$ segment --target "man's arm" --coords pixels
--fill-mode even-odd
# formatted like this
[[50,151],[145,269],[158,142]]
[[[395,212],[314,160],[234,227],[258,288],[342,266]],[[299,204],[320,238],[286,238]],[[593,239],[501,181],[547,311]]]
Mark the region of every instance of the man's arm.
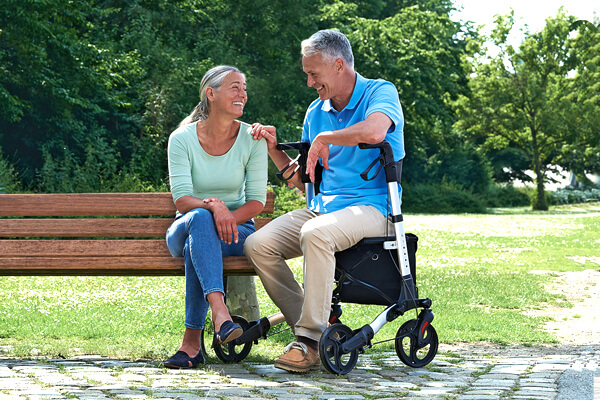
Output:
[[365,120],[339,130],[329,131],[322,132],[316,136],[312,143],[308,154],[307,167],[306,171],[314,183],[315,176],[315,168],[319,158],[323,159],[323,168],[328,169],[329,145],[355,146],[361,143],[376,144],[384,140],[389,129],[392,126],[393,122],[387,115],[381,112],[374,112],[368,116]]

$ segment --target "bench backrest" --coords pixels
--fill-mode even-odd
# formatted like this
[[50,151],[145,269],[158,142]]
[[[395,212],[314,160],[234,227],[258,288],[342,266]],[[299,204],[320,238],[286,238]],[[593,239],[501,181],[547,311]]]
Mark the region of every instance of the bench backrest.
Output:
[[[74,194],[0,194],[0,239],[0,271],[0,275],[182,275],[183,259],[171,257],[164,240],[165,232],[172,222],[176,210],[170,193],[78,193]],[[273,192],[269,192],[263,214],[272,214],[274,205]],[[255,222],[258,229],[268,222],[270,218],[256,218]],[[232,258],[228,267],[235,269],[236,259]],[[244,257],[239,257],[237,261],[247,267]]]

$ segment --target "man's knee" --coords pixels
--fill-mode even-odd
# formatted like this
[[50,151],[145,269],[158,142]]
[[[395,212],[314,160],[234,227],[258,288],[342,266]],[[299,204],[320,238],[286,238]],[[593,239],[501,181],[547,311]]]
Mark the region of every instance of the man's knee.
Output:
[[255,233],[250,234],[246,239],[243,246],[243,251],[246,256],[250,258],[253,258],[251,257],[258,252],[257,247],[259,246],[260,242],[261,241],[257,240],[257,236],[258,232],[253,232]]
[[317,246],[321,248],[325,248],[330,249],[332,252],[335,246],[334,239],[329,231],[325,226],[318,224],[313,223],[314,219],[304,224],[300,232],[300,243],[302,248],[312,245]]

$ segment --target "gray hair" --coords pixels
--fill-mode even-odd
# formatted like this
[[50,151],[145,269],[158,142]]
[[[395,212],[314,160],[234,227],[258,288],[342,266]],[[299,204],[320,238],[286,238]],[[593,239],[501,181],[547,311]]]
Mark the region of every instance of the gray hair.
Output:
[[333,30],[320,30],[307,39],[301,42],[302,56],[310,56],[316,54],[321,54],[323,57],[336,59],[341,58],[352,70],[354,67],[354,59],[351,46],[349,40],[343,33]]
[[200,120],[204,120],[208,117],[210,110],[210,105],[206,97],[206,89],[211,86],[214,90],[218,90],[222,85],[225,78],[229,73],[234,72],[240,73],[245,79],[245,75],[236,68],[232,66],[220,65],[213,68],[206,72],[201,81],[199,92],[200,97],[200,101],[189,115],[185,119],[180,122],[179,126],[190,124]]

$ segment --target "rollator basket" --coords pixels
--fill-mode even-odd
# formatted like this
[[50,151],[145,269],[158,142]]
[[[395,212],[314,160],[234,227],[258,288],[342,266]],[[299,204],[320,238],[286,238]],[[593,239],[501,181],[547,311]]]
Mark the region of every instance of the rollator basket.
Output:
[[[382,238],[368,238],[364,239],[351,248],[335,254],[336,260],[336,269],[335,276],[337,284],[334,294],[341,302],[350,303],[380,305],[388,306],[398,301],[403,283],[400,271],[397,251],[384,249],[384,242],[395,239],[380,237]],[[406,237],[409,263],[413,281],[416,285],[415,271],[416,265],[415,255],[417,248],[418,236],[408,233]]]

